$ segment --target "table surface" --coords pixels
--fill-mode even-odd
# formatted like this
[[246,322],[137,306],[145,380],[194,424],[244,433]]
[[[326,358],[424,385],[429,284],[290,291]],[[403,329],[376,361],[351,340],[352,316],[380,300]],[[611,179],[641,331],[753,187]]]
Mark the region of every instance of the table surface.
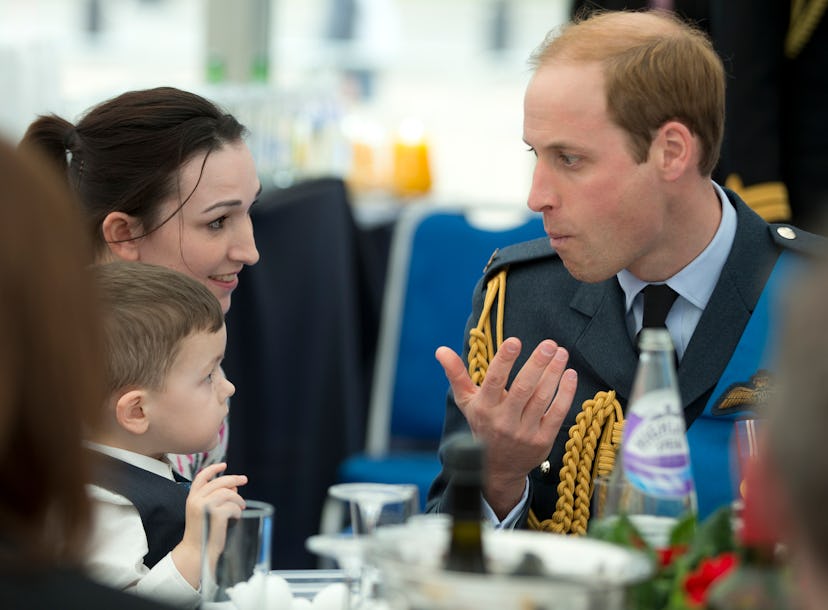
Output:
[[343,571],[339,569],[316,569],[312,570],[273,570],[269,573],[283,577],[289,584],[294,597],[299,598],[312,599],[320,590],[329,585],[334,583],[343,582]]

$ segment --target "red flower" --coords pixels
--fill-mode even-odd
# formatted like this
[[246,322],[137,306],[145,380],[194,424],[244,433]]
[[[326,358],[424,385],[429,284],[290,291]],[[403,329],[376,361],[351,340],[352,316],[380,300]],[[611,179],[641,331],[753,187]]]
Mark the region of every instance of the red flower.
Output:
[[734,553],[728,552],[709,559],[702,560],[696,569],[687,575],[684,584],[684,588],[688,598],[693,604],[701,606],[706,602],[706,598],[707,592],[711,584],[726,574],[734,567],[737,562],[737,557]]
[[687,550],[687,545],[677,545],[662,549],[657,549],[656,552],[658,557],[659,567],[661,569],[665,568],[671,565],[676,558],[684,554]]

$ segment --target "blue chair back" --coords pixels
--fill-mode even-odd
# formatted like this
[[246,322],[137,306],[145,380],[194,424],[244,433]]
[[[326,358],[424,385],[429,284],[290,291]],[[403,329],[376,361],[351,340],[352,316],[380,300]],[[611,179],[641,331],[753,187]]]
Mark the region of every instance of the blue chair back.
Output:
[[[524,209],[508,208],[490,209],[421,205],[405,208],[398,220],[393,234],[387,271],[371,396],[365,451],[348,457],[338,468],[338,481],[416,484],[422,509],[425,504],[429,487],[441,469],[437,451],[442,431],[448,382],[433,352],[443,344],[462,354],[466,321],[471,309],[471,292],[496,248],[544,236],[542,219]],[[319,528],[324,534],[336,531],[343,526],[342,507],[328,499]]]
[[501,209],[421,206],[405,210],[395,231],[389,266],[372,396],[367,444],[368,454],[379,455],[393,448],[421,448],[436,447],[442,431],[447,380],[433,354],[438,346],[445,345],[462,354],[465,327],[471,308],[471,294],[493,252],[498,248],[544,235],[541,217],[523,209]]

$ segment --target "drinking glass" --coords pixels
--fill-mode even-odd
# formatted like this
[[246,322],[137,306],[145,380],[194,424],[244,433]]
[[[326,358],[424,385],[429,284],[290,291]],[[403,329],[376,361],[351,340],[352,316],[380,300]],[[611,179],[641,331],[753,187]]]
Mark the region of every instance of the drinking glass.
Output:
[[674,517],[663,515],[665,506],[672,508],[674,502],[643,494],[624,479],[613,479],[609,476],[598,476],[593,482],[590,522],[612,521],[622,514],[626,515],[639,531],[644,539],[654,548],[659,549],[669,547],[669,536],[678,519]]
[[732,444],[736,459],[732,466],[732,476],[734,491],[734,498],[731,504],[734,532],[740,531],[742,524],[742,515],[746,494],[747,480],[752,469],[760,458],[763,439],[765,422],[759,419],[747,418],[749,419],[736,420],[733,427]]
[[273,524],[274,506],[264,502],[246,500],[246,507],[239,518],[228,518],[221,511],[209,506],[205,510],[201,565],[202,594],[205,608],[222,608],[244,610],[256,610],[267,606],[267,576],[270,570],[271,538]]
[[369,483],[344,483],[329,487],[329,496],[348,504],[351,517],[351,533],[346,533],[311,536],[306,542],[307,548],[312,552],[335,560],[342,569],[349,589],[349,610],[365,610],[376,606],[374,591],[376,584],[375,571],[364,562],[365,538],[371,535],[378,525],[403,523],[406,519],[419,511],[419,494],[415,485]]
[[591,504],[591,519],[598,520],[610,519],[618,515],[621,506],[628,503],[629,489],[629,484],[612,481],[608,475],[596,477],[593,482],[593,490]]
[[349,503],[352,528],[355,536],[363,536],[370,535],[379,523],[382,515],[382,522],[403,522],[418,505],[418,491],[416,485],[398,484],[366,483],[342,483],[330,487],[328,491],[330,496],[344,502]]
[[306,541],[306,549],[318,555],[334,560],[341,569],[348,592],[348,610],[354,610],[359,608],[361,592],[361,579],[363,564],[363,551],[362,540],[349,533],[311,535]]

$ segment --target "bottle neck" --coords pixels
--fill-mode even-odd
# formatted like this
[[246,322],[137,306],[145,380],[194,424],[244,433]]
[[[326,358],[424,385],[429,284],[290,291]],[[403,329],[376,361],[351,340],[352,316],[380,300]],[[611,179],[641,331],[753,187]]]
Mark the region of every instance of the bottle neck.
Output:
[[451,490],[449,507],[452,520],[450,539],[445,565],[447,570],[475,573],[487,573],[486,561],[484,556],[482,534],[482,502],[480,481],[478,479],[467,482],[454,480]]
[[658,388],[677,387],[677,379],[673,351],[654,350],[641,352],[631,395],[631,401],[641,392]]
[[482,510],[481,485],[479,480],[472,479],[465,481],[453,480],[452,489],[450,495],[451,500],[449,513],[453,516],[455,520],[474,521],[480,521],[482,518]]

